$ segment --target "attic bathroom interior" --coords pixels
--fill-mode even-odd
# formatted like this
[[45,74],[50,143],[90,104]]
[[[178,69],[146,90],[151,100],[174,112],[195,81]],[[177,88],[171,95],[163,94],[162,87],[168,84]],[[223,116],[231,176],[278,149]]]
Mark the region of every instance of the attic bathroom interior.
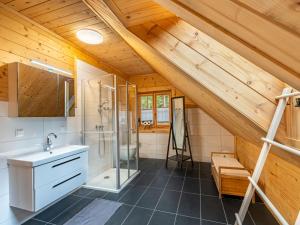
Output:
[[300,225],[300,9],[298,0],[218,0],[0,0],[0,225],[216,225]]

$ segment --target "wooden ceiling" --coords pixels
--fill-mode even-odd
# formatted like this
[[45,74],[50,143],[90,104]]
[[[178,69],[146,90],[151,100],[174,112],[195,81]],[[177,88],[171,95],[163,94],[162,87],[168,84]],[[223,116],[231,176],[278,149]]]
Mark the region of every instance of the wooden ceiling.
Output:
[[[22,14],[54,32],[89,52],[104,62],[114,67],[127,75],[148,74],[153,72],[152,68],[138,55],[132,49],[129,45],[114,32],[100,19],[80,0],[0,0],[3,3],[9,6]],[[151,1],[147,0],[136,1],[134,0],[108,0],[109,4],[114,6],[119,14],[128,25],[136,25],[142,23],[172,16],[161,7]],[[88,45],[81,42],[76,38],[76,31],[83,28],[90,28],[99,31],[104,37],[104,42],[100,45]]]

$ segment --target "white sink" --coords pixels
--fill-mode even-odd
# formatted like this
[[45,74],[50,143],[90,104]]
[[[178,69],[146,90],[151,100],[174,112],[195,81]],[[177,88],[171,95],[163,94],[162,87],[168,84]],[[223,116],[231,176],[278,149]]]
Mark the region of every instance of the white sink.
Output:
[[8,165],[20,166],[25,167],[35,167],[50,162],[66,157],[83,152],[88,150],[88,146],[80,145],[71,145],[62,147],[56,148],[54,148],[49,151],[35,152],[36,153],[27,154],[7,159]]

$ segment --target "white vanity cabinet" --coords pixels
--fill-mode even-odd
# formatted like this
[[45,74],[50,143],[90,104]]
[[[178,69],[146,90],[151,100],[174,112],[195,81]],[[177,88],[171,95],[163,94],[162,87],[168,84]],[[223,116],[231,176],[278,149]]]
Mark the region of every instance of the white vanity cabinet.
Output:
[[10,206],[23,209],[29,211],[35,212],[41,209],[85,183],[87,178],[88,158],[87,146],[69,146],[62,148],[53,150],[52,152],[42,152],[11,159],[8,160],[9,172]]

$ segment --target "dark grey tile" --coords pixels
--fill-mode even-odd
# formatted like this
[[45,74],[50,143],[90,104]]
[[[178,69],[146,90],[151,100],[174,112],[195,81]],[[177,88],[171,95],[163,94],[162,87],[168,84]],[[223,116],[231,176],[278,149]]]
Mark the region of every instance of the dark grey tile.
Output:
[[106,223],[105,225],[118,225],[122,224],[122,223],[129,213],[132,208],[132,206],[124,205],[122,205],[113,215]]
[[52,220],[50,222],[57,225],[63,225],[65,223],[78,213],[85,207],[94,200],[92,199],[85,198],[80,201],[73,206],[68,209],[61,214],[59,216]]
[[163,211],[169,212],[176,213],[179,200],[180,196],[180,192],[174,191],[172,191],[166,190],[163,194],[159,202],[157,209]]
[[162,167],[161,169],[160,167],[159,174],[160,175],[169,176],[173,174],[174,168],[172,167],[167,167],[169,168]]
[[46,225],[46,223],[44,222],[39,221],[32,219],[24,223],[22,224],[24,225]]
[[224,223],[212,222],[214,221],[201,220],[201,225],[226,225]]
[[201,199],[201,210],[202,218],[204,219],[213,221],[226,223],[225,215],[224,214],[222,205],[221,201],[218,197],[204,196],[202,194]]
[[154,209],[162,193],[162,191],[161,189],[157,189],[149,188],[143,195],[141,199],[138,201],[137,206],[153,209]]
[[186,177],[199,179],[199,169],[187,169],[186,176]]
[[144,175],[133,185],[138,186],[148,186],[154,178],[156,176],[153,174],[146,174]]
[[211,164],[209,163],[201,162],[200,165],[200,178],[203,179],[212,179],[211,168]]
[[166,213],[157,211],[156,210],[152,217],[150,221],[149,225],[174,225],[175,218],[175,214]]
[[118,201],[128,204],[133,205],[135,205],[137,201],[143,193],[145,191],[145,187],[143,186],[136,186],[132,188]]
[[201,194],[206,195],[218,196],[219,194],[215,183],[214,180],[206,179],[201,179]]
[[256,225],[278,225],[278,223],[267,208],[266,208],[264,204],[258,203],[254,204],[250,204],[249,211],[251,215],[254,220]]
[[79,196],[83,197],[87,195],[93,191],[93,189],[83,188],[81,188],[71,194]]
[[87,195],[85,196],[89,198],[95,198],[93,199],[97,198],[102,198],[103,197],[108,193],[103,191],[98,190],[94,190]]
[[173,172],[172,176],[175,176],[184,177],[186,173],[186,168],[181,168],[183,169],[179,168],[175,168]]
[[123,224],[124,225],[147,225],[147,223],[148,223],[153,211],[151,210],[140,208],[137,207],[133,209],[133,210],[129,215]]
[[199,218],[200,218],[200,195],[190,194],[186,193],[182,193],[182,195],[180,201],[178,212],[178,214],[192,217]]
[[164,176],[158,175],[160,176],[155,177],[150,186],[151,187],[160,188],[164,188],[168,181],[169,177],[170,176]]
[[118,193],[113,193],[111,192],[105,195],[103,198],[108,200],[117,201],[130,189],[133,187],[132,185],[128,185],[122,189],[123,190]]
[[183,190],[185,192],[193,193],[198,194],[200,194],[200,181],[198,179],[186,178],[185,178]]
[[35,217],[36,219],[48,222],[55,218],[57,216],[65,210],[75,204],[78,203],[81,199],[80,197],[72,195],[70,195],[68,196],[57,203],[53,205],[47,209],[36,216]]
[[[225,211],[228,221],[228,223],[233,224],[234,224],[235,220],[235,212],[236,214],[239,210],[242,203],[242,200],[235,199],[227,197],[225,198],[222,199],[222,200],[224,207]],[[254,225],[248,213],[246,216],[243,224],[246,225]]]
[[183,216],[179,216],[179,214],[176,218],[176,222],[175,225],[200,225],[200,219],[187,217]]
[[171,190],[181,191],[183,186],[184,178],[185,177],[171,177],[168,182],[168,183],[166,187],[166,189]]

